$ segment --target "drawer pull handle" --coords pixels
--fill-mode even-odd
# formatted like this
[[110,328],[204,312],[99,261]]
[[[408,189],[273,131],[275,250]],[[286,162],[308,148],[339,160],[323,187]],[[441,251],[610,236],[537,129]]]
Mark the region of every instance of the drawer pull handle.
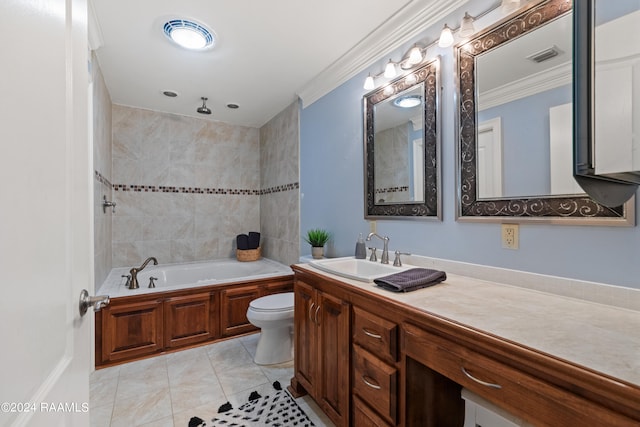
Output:
[[310,321],[313,322],[314,322],[313,317],[312,319],[313,309],[315,304],[316,303],[312,302],[310,307],[309,309],[308,316]]
[[376,334],[363,327],[362,330],[364,333],[366,335],[373,338],[380,340],[382,339],[382,336],[378,334]]
[[373,383],[369,381],[367,381],[367,377],[363,375],[362,377],[362,381],[368,386],[374,389],[379,390],[381,389],[381,386]]
[[497,389],[501,389],[502,387],[501,385],[493,383],[486,382],[476,378],[473,376],[468,372],[466,370],[463,366],[461,369],[464,375],[468,377],[470,379],[482,385],[493,388]]
[[315,323],[318,324],[319,324],[318,315],[320,309],[320,305],[318,304],[316,309],[315,312]]

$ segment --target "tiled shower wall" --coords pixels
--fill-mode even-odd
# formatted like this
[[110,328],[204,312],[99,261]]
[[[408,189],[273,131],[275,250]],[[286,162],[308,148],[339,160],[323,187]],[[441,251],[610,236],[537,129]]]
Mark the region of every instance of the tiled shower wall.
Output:
[[103,212],[102,207],[103,196],[107,196],[107,200],[112,200],[112,188],[111,183],[112,169],[111,106],[111,100],[95,56],[92,56],[93,105],[93,151],[94,179],[93,183],[94,189],[94,270],[96,287],[104,281],[112,267],[112,214],[110,208]]
[[296,101],[272,119],[260,129],[260,147],[261,165],[260,170],[262,194],[260,198],[260,228],[265,241],[264,255],[269,258],[277,260],[285,264],[297,263],[299,259],[299,114],[298,104]]
[[146,257],[155,256],[160,263],[182,262],[235,256],[235,235],[260,229],[260,146],[258,129],[122,106],[114,105],[112,109],[113,131],[113,183],[117,211],[113,218],[113,267],[139,265]]

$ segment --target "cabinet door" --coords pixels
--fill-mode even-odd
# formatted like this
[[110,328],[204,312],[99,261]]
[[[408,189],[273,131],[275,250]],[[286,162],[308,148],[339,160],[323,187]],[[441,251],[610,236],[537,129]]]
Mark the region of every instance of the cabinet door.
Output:
[[295,348],[295,376],[299,384],[311,395],[315,397],[315,387],[317,375],[318,361],[317,338],[317,326],[315,322],[315,316],[318,309],[315,300],[315,290],[311,286],[299,280],[295,284],[294,336]]
[[121,360],[151,354],[163,348],[162,310],[163,306],[161,301],[151,301],[139,303],[122,305],[111,305],[103,308],[102,333],[103,342],[102,357],[103,362]]
[[349,370],[350,366],[349,351],[349,321],[350,317],[349,304],[326,293],[318,292],[319,315],[316,320],[319,327],[318,333],[320,365],[319,369],[320,375],[317,387],[318,400],[323,410],[336,425],[348,425],[349,417]]
[[260,296],[260,290],[255,286],[241,287],[223,290],[221,293],[221,332],[223,336],[233,336],[258,329],[248,321],[246,315],[250,302]]
[[164,329],[165,347],[177,347],[196,343],[208,340],[215,337],[213,315],[213,295],[209,293],[203,293],[194,295],[169,298],[164,303],[164,314],[165,320]]

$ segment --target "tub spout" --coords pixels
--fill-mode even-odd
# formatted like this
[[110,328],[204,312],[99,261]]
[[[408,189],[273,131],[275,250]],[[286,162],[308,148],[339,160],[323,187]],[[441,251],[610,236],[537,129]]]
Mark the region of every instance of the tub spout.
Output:
[[129,289],[135,289],[139,288],[139,286],[137,278],[137,274],[145,268],[150,261],[153,261],[153,264],[156,265],[158,264],[157,259],[154,257],[148,257],[144,262],[139,268],[131,268],[130,273],[131,277],[129,281]]

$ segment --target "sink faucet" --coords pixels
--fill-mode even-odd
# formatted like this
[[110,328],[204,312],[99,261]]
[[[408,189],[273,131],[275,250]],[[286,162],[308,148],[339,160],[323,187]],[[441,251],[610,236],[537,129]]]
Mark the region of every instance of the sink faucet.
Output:
[[149,261],[153,261],[154,265],[158,265],[157,259],[154,257],[148,257],[144,262],[139,268],[131,268],[130,273],[131,277],[129,281],[129,289],[135,289],[139,288],[139,286],[137,278],[137,274],[145,268],[149,262]]
[[367,236],[366,241],[370,241],[373,236],[374,236],[382,240],[383,240],[384,245],[383,247],[383,251],[381,257],[381,263],[384,264],[389,264],[389,260],[388,247],[389,237],[386,236],[384,237],[372,232]]

